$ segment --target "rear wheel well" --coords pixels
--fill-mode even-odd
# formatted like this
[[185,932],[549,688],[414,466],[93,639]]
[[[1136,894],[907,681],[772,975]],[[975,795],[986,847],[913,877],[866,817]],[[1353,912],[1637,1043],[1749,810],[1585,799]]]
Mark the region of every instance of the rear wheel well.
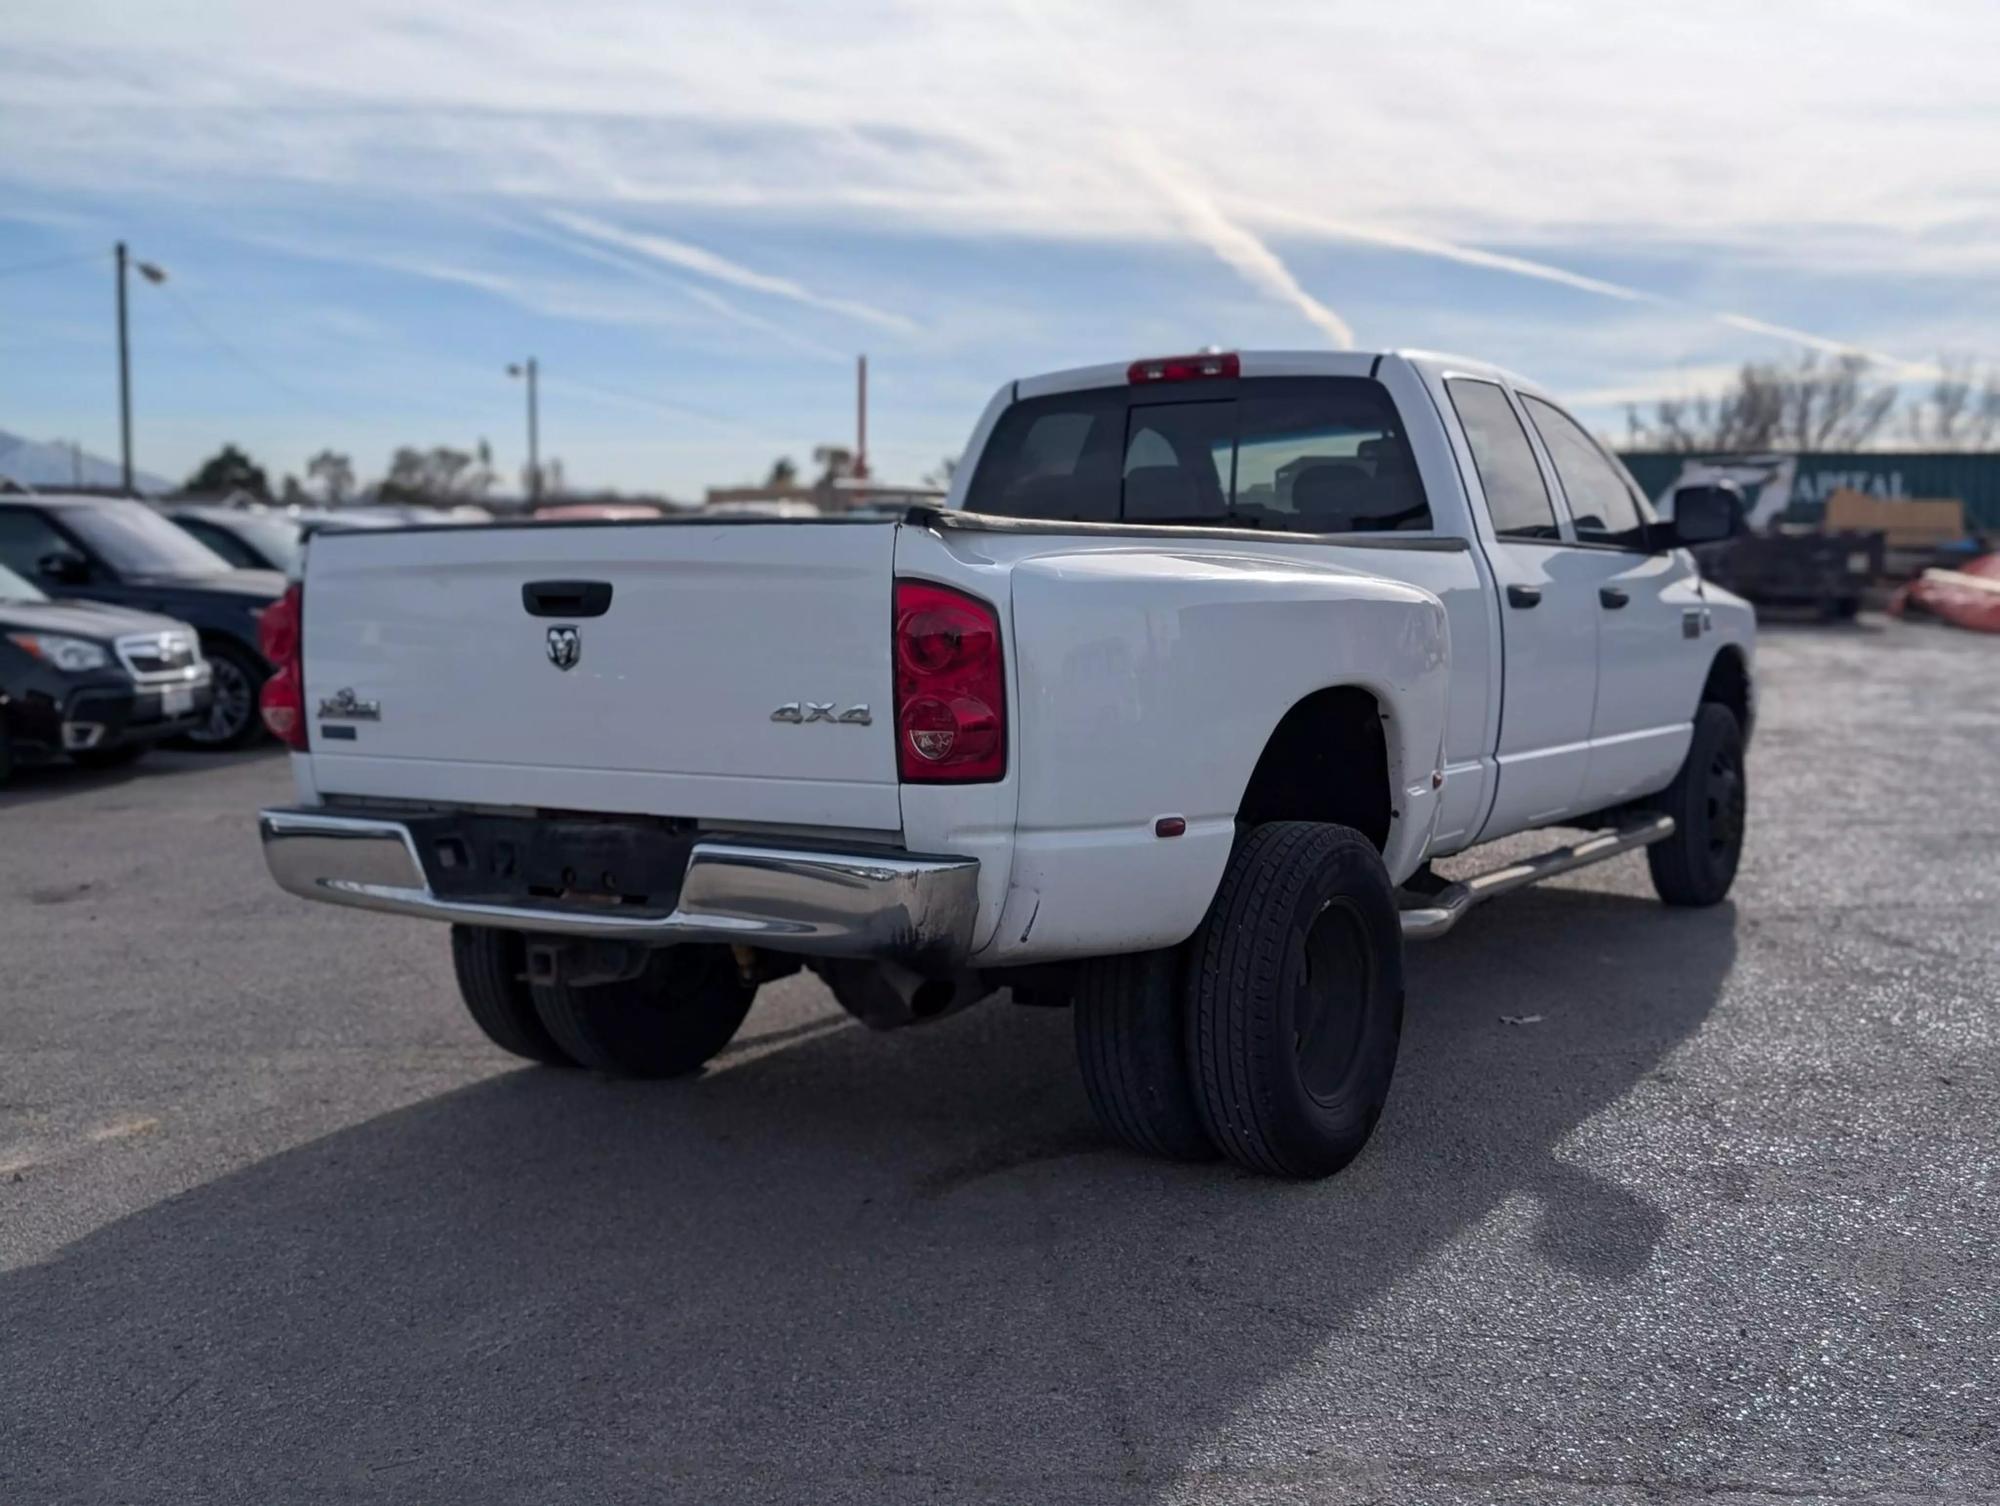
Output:
[[1392,813],[1388,752],[1381,708],[1373,695],[1355,686],[1319,690],[1294,704],[1268,739],[1239,804],[1238,822],[1246,828],[1281,820],[1336,823],[1360,831],[1381,851],[1387,844]]
[[1735,646],[1726,646],[1718,652],[1709,672],[1700,697],[1701,702],[1713,702],[1723,705],[1732,711],[1747,740],[1751,723],[1751,700],[1749,675],[1743,655]]

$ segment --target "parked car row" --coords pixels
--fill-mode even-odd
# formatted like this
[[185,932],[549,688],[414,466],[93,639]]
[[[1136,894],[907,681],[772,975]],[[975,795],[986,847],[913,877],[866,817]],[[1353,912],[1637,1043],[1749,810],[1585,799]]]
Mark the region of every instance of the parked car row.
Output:
[[333,510],[145,502],[112,497],[28,495],[0,500],[0,783],[20,763],[63,759],[98,767],[130,761],[169,737],[199,748],[238,749],[263,737],[258,695],[272,668],[259,647],[258,620],[300,565],[307,536],[320,531],[388,528],[419,521],[477,522],[491,516],[476,508],[434,509],[384,505]]
[[205,748],[240,748],[261,736],[257,695],[271,668],[257,647],[257,618],[285,589],[282,568],[241,568],[150,507],[119,498],[65,497],[0,498],[0,778],[18,763],[64,758],[93,766],[128,761],[167,737]]

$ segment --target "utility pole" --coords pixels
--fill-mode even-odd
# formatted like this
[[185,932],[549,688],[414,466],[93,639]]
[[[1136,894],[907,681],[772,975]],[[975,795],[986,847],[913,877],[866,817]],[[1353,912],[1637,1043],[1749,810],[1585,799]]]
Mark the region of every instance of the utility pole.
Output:
[[166,273],[156,264],[128,259],[127,245],[121,240],[115,244],[115,265],[120,403],[122,481],[123,495],[135,496],[132,447],[129,342],[127,308],[128,264],[148,281],[157,285],[166,282]]
[[528,472],[530,506],[538,506],[542,498],[542,474],[539,462],[538,431],[538,362],[531,355],[524,364],[510,364],[507,371],[510,376],[525,377],[526,386],[529,463]]
[[121,433],[122,493],[130,498],[134,490],[132,451],[128,324],[127,313],[127,246],[122,240],[116,243],[115,253],[116,271],[116,295]]

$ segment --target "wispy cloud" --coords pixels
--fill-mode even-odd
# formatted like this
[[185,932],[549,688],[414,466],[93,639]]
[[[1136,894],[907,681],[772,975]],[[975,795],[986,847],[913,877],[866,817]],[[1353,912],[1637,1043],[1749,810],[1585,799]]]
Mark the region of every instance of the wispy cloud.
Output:
[[[1216,256],[1254,288],[1292,307],[1340,349],[1351,349],[1355,342],[1351,326],[1336,312],[1306,290],[1274,250],[1224,208],[1199,174],[1164,149],[1155,137],[1128,123],[1139,116],[1120,107],[1120,76],[1088,64],[1079,54],[1070,32],[1054,26],[1035,0],[1013,0],[1012,12],[1049,56],[1059,61],[1097,133],[1111,143],[1115,157],[1131,167],[1164,200],[1180,230]],[[988,143],[1005,149],[1003,140]]]
[[1937,365],[1875,350],[1842,338],[1786,326],[1741,313],[1704,309],[1683,299],[1578,273],[1546,262],[1383,227],[1343,221],[1262,203],[1253,206],[1253,213],[1261,219],[1288,224],[1333,238],[1389,247],[1465,265],[1524,277],[1626,302],[1644,303],[1675,310],[1746,332],[1772,337],[1821,353],[1862,357],[1900,380],[1929,379],[1941,374]]
[[1643,374],[1619,383],[1599,387],[1564,391],[1562,395],[1572,405],[1589,408],[1611,408],[1652,403],[1663,399],[1686,398],[1716,391],[1728,385],[1739,373],[1740,363],[1723,362],[1697,364]]
[[1284,261],[1265,242],[1226,213],[1197,177],[1168,158],[1151,141],[1128,130],[1118,137],[1123,154],[1160,190],[1188,235],[1212,252],[1252,286],[1292,307],[1340,349],[1350,349],[1355,343],[1352,328],[1339,314],[1304,289]]
[[1729,327],[1788,341],[1819,352],[1844,356],[1857,356],[1886,368],[1888,373],[1900,379],[1931,379],[1943,374],[1934,363],[1913,360],[1871,349],[1851,342],[1774,323],[1740,313],[1714,312],[1708,316]]
[[1244,213],[1257,223],[1288,225],[1333,238],[1389,247],[1470,266],[1514,274],[1620,300],[1665,303],[1672,301],[1661,295],[1582,274],[1536,260],[1455,243],[1434,237],[1376,225],[1338,220],[1262,201],[1244,205]]
[[762,273],[706,249],[651,232],[632,231],[583,214],[558,209],[546,211],[546,219],[577,234],[716,281],[899,332],[912,333],[918,328],[914,320],[861,302],[817,293],[791,278]]
[[626,275],[661,286],[716,313],[728,321],[823,359],[845,362],[850,356],[802,333],[781,321],[766,319],[741,308],[710,289],[664,275],[657,265],[603,246],[594,241],[574,235],[559,235],[532,223],[506,222],[508,229],[605,266],[613,267]]

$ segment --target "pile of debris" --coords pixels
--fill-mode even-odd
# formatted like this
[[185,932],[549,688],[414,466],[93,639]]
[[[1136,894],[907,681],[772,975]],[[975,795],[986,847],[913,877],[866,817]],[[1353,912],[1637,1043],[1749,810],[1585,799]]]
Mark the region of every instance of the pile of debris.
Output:
[[2000,633],[2000,553],[1989,553],[1966,563],[1962,569],[1929,567],[1916,579],[1897,589],[1889,599],[1888,610],[1896,616],[1929,616],[1960,627],[1983,632]]

